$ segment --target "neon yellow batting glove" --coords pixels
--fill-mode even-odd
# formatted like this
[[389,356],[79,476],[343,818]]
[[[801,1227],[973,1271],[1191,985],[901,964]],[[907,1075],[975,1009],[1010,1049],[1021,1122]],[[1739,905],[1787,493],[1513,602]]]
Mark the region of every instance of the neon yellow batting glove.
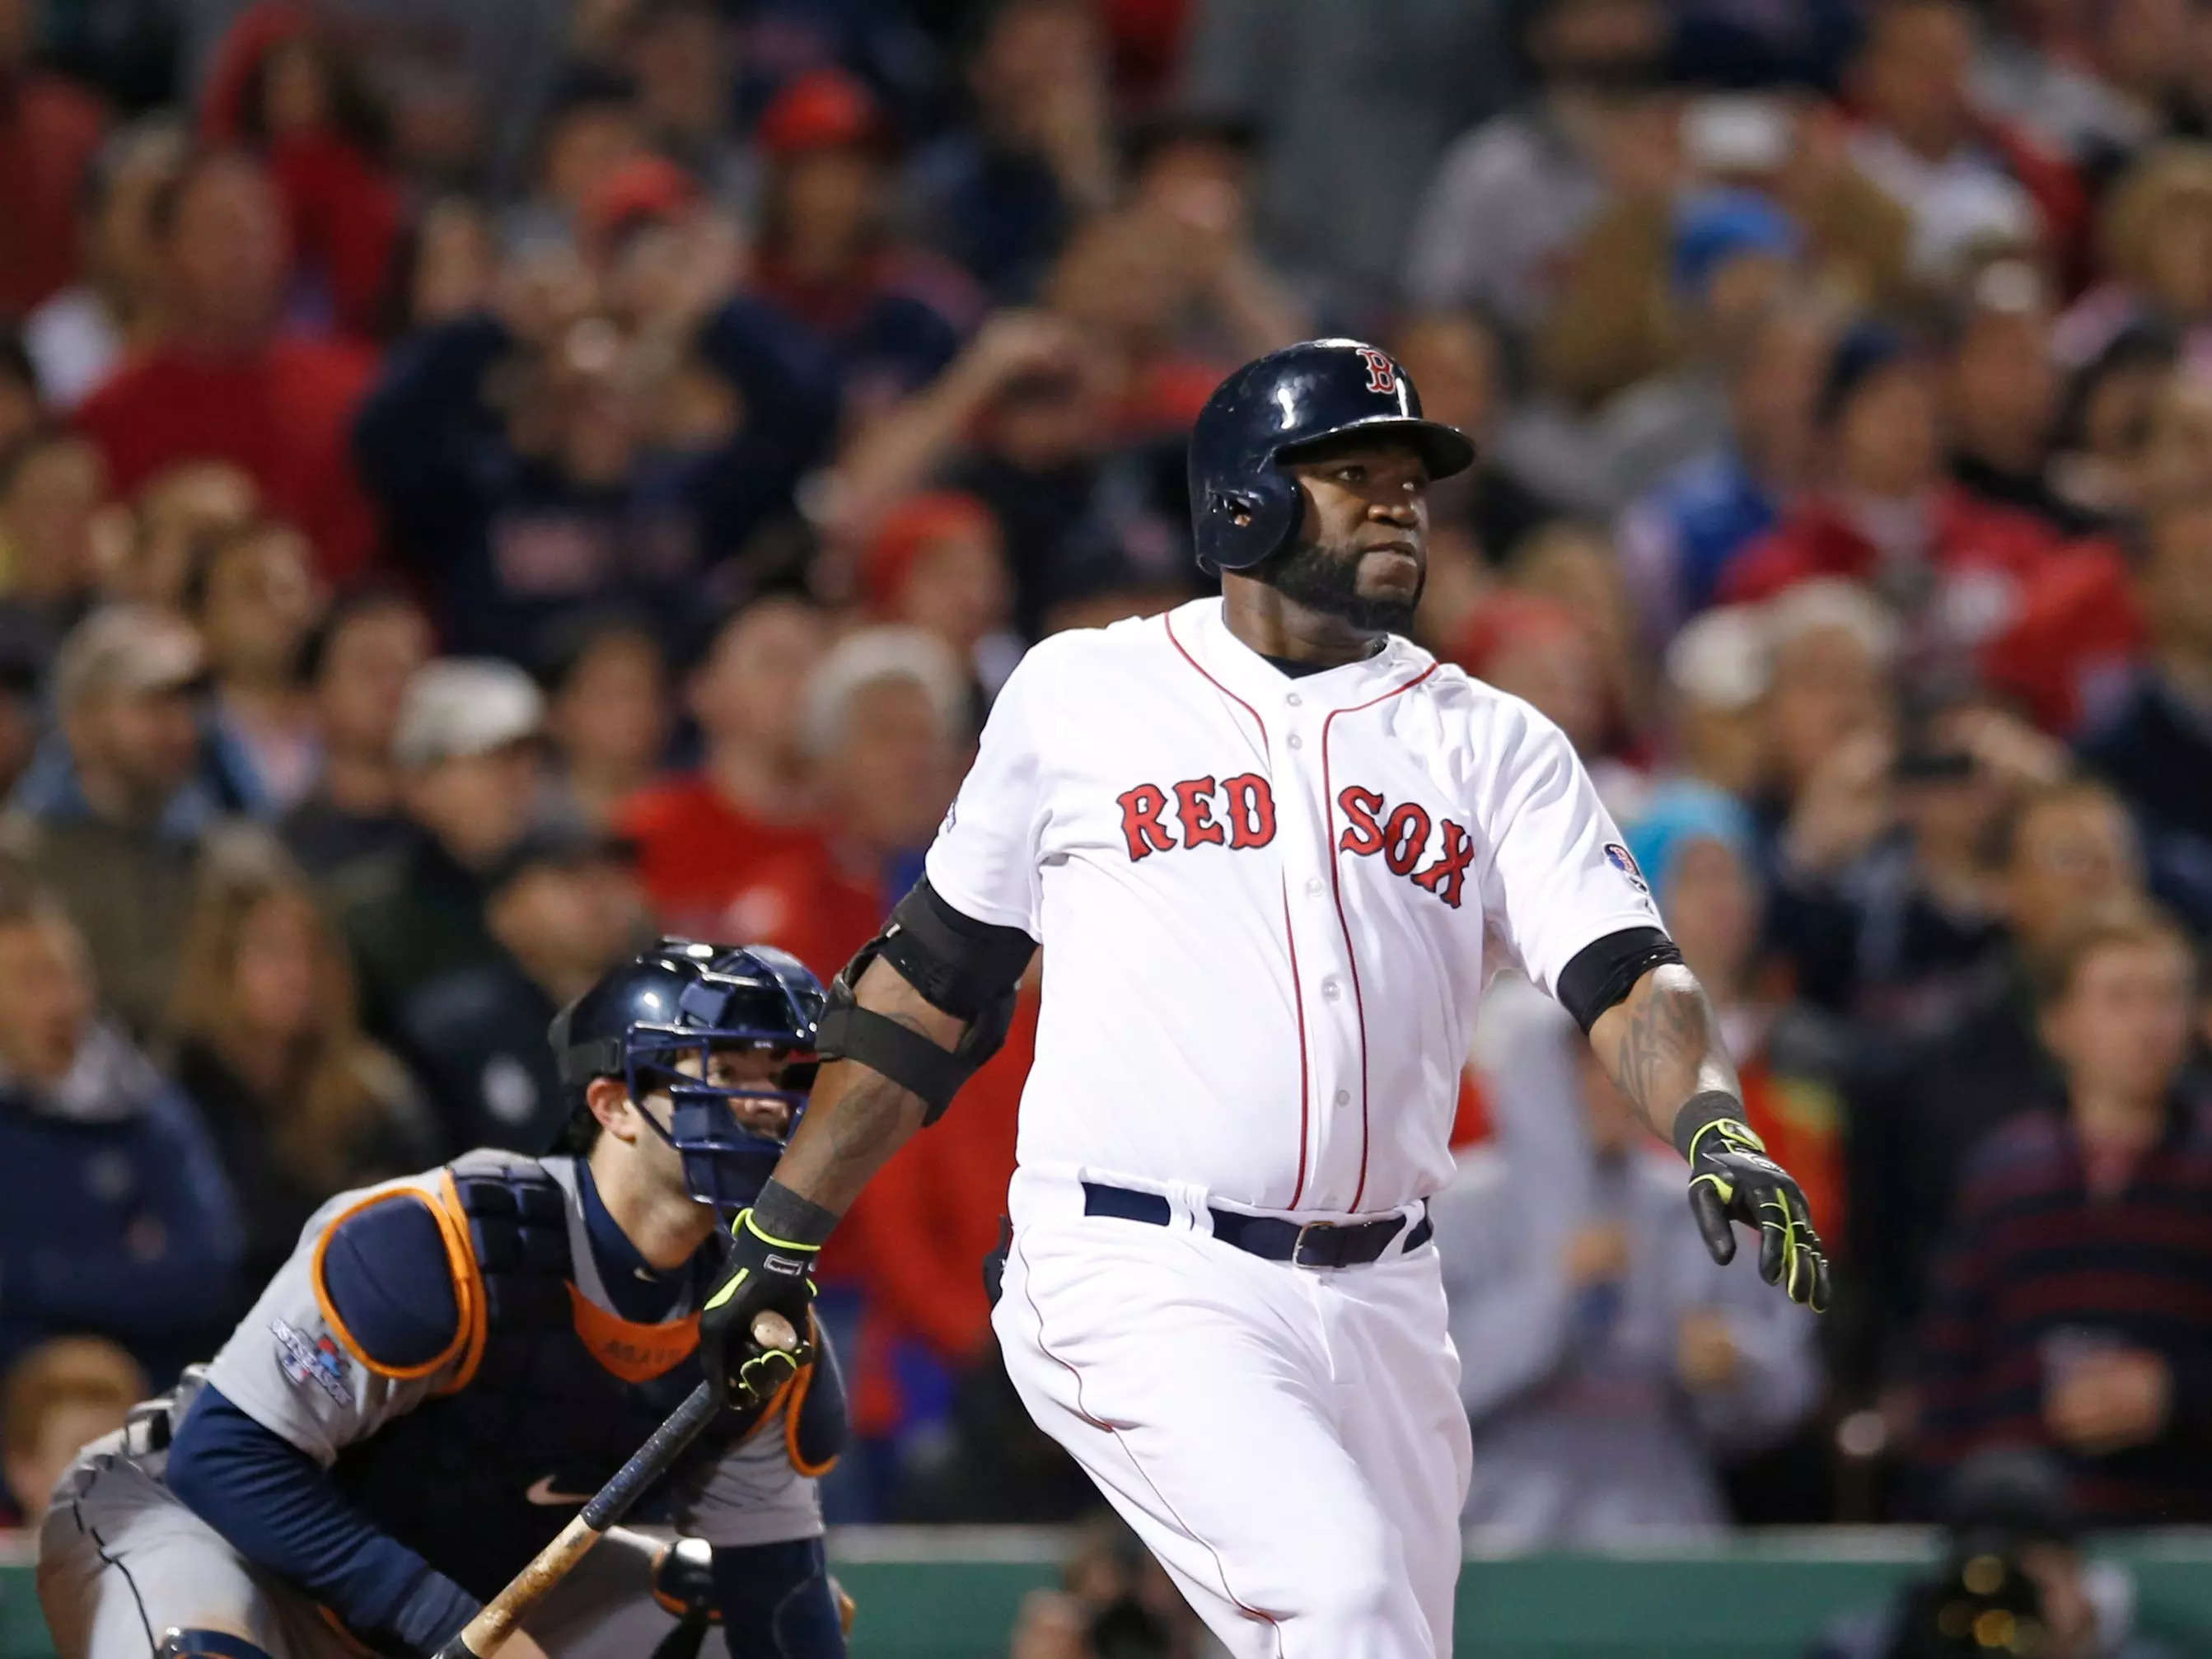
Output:
[[1673,1129],[1675,1143],[1691,1165],[1688,1201],[1705,1243],[1714,1261],[1726,1266],[1736,1254],[1734,1221],[1756,1227],[1760,1233],[1759,1273],[1765,1283],[1780,1285],[1791,1300],[1823,1312],[1830,1302],[1830,1274],[1824,1247],[1812,1223],[1804,1194],[1796,1180],[1768,1156],[1761,1139],[1743,1121],[1741,1102],[1717,1090],[1698,1095],[1682,1107]]
[[[724,1276],[705,1302],[701,1316],[700,1352],[702,1365],[724,1400],[737,1407],[761,1407],[810,1358],[810,1306],[817,1291],[811,1275],[822,1246],[781,1239],[756,1226],[752,1208],[738,1213],[731,1229],[731,1246],[723,1265]],[[765,1346],[754,1334],[755,1322],[766,1311],[781,1315],[799,1339],[795,1350]]]

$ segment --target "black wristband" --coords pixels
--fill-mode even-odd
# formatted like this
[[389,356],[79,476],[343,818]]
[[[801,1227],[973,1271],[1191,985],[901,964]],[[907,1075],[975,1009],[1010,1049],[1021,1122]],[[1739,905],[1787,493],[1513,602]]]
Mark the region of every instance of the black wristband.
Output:
[[751,1207],[755,1230],[797,1246],[818,1247],[827,1239],[839,1218],[834,1212],[797,1194],[771,1177],[764,1183]]
[[1698,1133],[1711,1123],[1724,1120],[1741,1121],[1745,1110],[1741,1099],[1723,1091],[1709,1090],[1692,1097],[1679,1110],[1672,1128],[1672,1138],[1677,1149],[1686,1160],[1692,1158],[1695,1140]]

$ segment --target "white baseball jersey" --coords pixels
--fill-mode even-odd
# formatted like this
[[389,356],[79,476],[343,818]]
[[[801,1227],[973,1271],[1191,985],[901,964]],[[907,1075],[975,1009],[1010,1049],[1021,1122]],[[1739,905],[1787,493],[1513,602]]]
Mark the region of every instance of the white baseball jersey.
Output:
[[1454,1171],[1448,1139],[1478,995],[1490,969],[1516,964],[1547,993],[1576,953],[1611,933],[1660,925],[1649,890],[1565,736],[1535,710],[1396,636],[1365,660],[1293,678],[1233,637],[1215,599],[1154,617],[1053,636],[1028,653],[997,699],[974,765],[927,860],[931,884],[952,907],[984,922],[1019,927],[1043,945],[1044,992],[1036,1049],[1020,1114],[1020,1164],[1157,1188],[1185,1182],[1235,1206],[1317,1218],[1387,1212],[1440,1190]]

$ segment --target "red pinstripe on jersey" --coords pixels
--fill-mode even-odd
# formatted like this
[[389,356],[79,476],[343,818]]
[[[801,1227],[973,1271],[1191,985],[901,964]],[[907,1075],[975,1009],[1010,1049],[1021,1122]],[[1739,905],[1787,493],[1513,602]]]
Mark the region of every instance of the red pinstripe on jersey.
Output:
[[[1293,994],[1299,1034],[1300,1082],[1300,1140],[1298,1171],[1290,1206],[1294,1210],[1301,1201],[1307,1174],[1310,1132],[1310,1072],[1297,951],[1291,926],[1285,879],[1281,892],[1285,942],[1293,980]],[[1169,640],[1189,666],[1224,697],[1243,711],[1260,734],[1268,771],[1272,775],[1272,750],[1264,723],[1251,705],[1230,690],[1194,658],[1176,635],[1170,617],[1164,613],[1161,619]]]
[[1334,710],[1323,720],[1322,738],[1325,825],[1329,850],[1332,892],[1344,940],[1360,1036],[1361,1073],[1361,1148],[1358,1176],[1350,1210],[1356,1212],[1364,1196],[1369,1146],[1369,1068],[1364,1005],[1357,959],[1342,902],[1340,872],[1341,860],[1337,853],[1334,817],[1335,808],[1328,744],[1334,720],[1342,714],[1360,712],[1386,702],[1420,684],[1436,672],[1439,665],[1433,662],[1419,674],[1364,702]]

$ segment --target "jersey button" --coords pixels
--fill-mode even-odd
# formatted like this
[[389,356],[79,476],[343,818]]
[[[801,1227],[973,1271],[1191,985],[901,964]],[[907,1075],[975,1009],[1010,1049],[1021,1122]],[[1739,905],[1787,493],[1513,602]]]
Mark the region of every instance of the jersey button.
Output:
[[1336,978],[1331,977],[1324,980],[1322,986],[1322,991],[1325,998],[1333,1001],[1338,1000],[1341,994],[1340,982]]
[[1301,737],[1296,733],[1292,733],[1286,739],[1288,747],[1293,750],[1302,749],[1303,744]]
[[1302,699],[1299,694],[1293,692],[1287,694],[1285,700],[1288,706],[1294,707],[1302,706]]
[[1350,1098],[1348,1091],[1340,1090],[1335,1092],[1334,1103],[1340,1108],[1348,1105]]
[[1318,878],[1309,878],[1305,885],[1306,894],[1310,896],[1317,896],[1321,895],[1323,884]]

